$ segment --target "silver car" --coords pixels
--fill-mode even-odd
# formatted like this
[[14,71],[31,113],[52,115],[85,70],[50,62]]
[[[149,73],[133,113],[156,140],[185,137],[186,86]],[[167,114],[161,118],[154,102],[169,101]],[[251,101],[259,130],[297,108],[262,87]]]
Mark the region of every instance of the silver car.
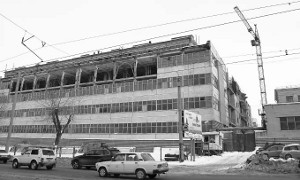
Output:
[[292,158],[296,159],[300,159],[300,144],[290,144],[285,146],[284,146],[280,155],[281,158],[287,159]]
[[281,153],[284,146],[283,144],[275,144],[270,146],[264,150],[260,151],[259,154],[261,154],[263,158],[263,159],[267,160],[272,157],[273,158],[279,158]]

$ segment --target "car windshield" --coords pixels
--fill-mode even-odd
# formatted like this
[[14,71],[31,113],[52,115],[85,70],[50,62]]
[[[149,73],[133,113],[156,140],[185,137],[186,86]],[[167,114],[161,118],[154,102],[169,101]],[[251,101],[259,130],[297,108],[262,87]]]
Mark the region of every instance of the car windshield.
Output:
[[54,152],[51,150],[42,150],[44,156],[45,155],[54,155]]
[[146,153],[142,153],[141,156],[142,157],[144,161],[155,161],[155,160],[150,154]]

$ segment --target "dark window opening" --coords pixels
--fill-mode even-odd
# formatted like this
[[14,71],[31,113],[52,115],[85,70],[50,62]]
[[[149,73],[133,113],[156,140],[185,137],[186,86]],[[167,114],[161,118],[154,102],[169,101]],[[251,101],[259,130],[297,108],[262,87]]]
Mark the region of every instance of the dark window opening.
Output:
[[25,80],[23,85],[23,89],[21,90],[32,90],[33,88],[33,81]]
[[133,73],[133,71],[131,67],[129,67],[125,69],[119,69],[118,73],[116,77],[116,79],[129,78],[134,76]]
[[112,80],[113,74],[113,72],[112,71],[106,72],[99,72],[98,70],[96,81],[105,81]]
[[39,79],[38,79],[36,83],[36,87],[34,88],[39,89],[47,87],[46,86],[46,78],[41,78]]
[[55,87],[60,86],[61,80],[62,79],[58,76],[55,76],[51,77],[50,75],[49,86],[50,87]]
[[87,73],[82,73],[81,76],[80,83],[84,83],[93,82],[94,76],[94,72],[91,72]]

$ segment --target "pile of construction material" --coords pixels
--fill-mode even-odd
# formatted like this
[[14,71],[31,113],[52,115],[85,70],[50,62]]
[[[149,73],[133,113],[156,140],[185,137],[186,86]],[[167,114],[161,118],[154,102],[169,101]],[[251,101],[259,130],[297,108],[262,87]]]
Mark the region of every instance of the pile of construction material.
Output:
[[244,167],[245,170],[252,170],[264,172],[269,173],[285,173],[283,174],[290,173],[300,173],[300,167],[299,160],[291,158],[287,159],[289,160],[281,159],[282,158],[276,159],[272,158],[268,159],[263,158],[262,155],[256,154],[254,154],[248,158]]

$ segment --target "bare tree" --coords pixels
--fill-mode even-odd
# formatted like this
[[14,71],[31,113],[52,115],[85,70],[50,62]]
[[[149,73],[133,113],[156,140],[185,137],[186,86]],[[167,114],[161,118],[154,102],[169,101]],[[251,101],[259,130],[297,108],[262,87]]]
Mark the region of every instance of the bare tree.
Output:
[[74,119],[75,114],[75,110],[74,105],[76,105],[80,100],[76,97],[70,97],[69,94],[70,92],[65,93],[61,93],[61,91],[48,91],[46,92],[45,93],[45,99],[43,100],[39,100],[39,104],[42,104],[46,110],[46,119],[49,121],[54,125],[56,133],[56,137],[54,143],[54,145],[59,145],[62,136],[65,132],[67,130],[68,126]]
[[0,93],[0,116],[1,118],[1,113],[5,111],[6,111],[7,107],[8,97],[6,96],[2,96]]

